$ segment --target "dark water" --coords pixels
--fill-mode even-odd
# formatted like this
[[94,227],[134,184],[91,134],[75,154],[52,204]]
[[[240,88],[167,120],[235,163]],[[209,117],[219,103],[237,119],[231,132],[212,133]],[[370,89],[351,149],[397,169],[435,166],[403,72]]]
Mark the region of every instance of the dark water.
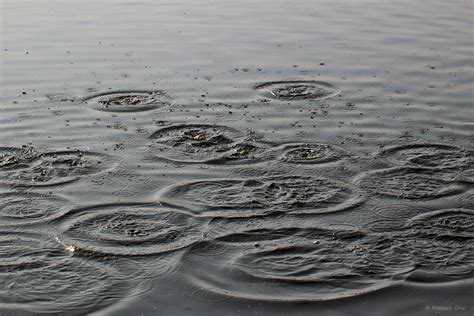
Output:
[[2,1],[1,6],[0,191],[0,315],[60,314],[78,315],[472,315],[474,286],[474,146],[472,1],[406,1],[289,1],[141,1]]

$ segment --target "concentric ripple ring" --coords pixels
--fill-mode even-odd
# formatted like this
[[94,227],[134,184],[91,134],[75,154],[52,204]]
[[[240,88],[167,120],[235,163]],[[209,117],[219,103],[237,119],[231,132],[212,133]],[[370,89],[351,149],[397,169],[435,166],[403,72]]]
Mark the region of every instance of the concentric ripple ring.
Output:
[[268,98],[283,100],[316,100],[334,97],[341,92],[336,87],[329,83],[321,81],[305,80],[288,80],[286,81],[275,81],[256,84],[254,87],[260,94]]
[[183,207],[204,216],[242,217],[266,215],[275,212],[280,212],[292,214],[308,214],[333,212],[347,209],[364,202],[364,196],[358,189],[338,181],[320,177],[281,176],[255,179],[223,179],[201,180],[185,182],[166,188],[161,192],[159,198],[160,202]]
[[400,145],[387,148],[380,152],[378,156],[383,158],[387,158],[397,164],[434,168],[444,169],[473,167],[474,163],[474,155],[471,151],[452,145],[432,143],[414,143],[412,144]]
[[[416,264],[410,255],[405,254],[401,243],[379,235],[367,235],[359,230],[324,227],[302,228],[292,227],[280,227],[276,231],[268,230],[243,231],[237,234],[230,234],[219,239],[229,242],[206,242],[198,243],[189,248],[183,258],[183,267],[190,275],[190,280],[194,286],[211,293],[255,300],[295,302],[302,301],[323,301],[355,296],[381,289],[402,280],[415,268]],[[267,233],[274,238],[265,238]]]
[[59,226],[58,239],[65,245],[80,253],[91,256],[113,255],[118,256],[145,256],[163,253],[183,248],[195,242],[202,236],[201,223],[197,218],[176,209],[167,208],[151,203],[145,204],[127,203],[118,204],[97,205],[73,210],[53,222]]
[[2,286],[0,290],[0,300],[2,308],[27,311],[31,313],[52,313],[83,314],[87,312],[110,304],[126,296],[129,291],[131,285],[119,271],[111,266],[97,262],[85,261],[73,256],[58,243],[39,234],[33,233],[3,232],[0,235],[0,282]]
[[113,91],[97,94],[84,98],[82,101],[93,105],[94,109],[109,112],[134,112],[147,111],[170,105],[171,99],[164,91],[158,90],[151,91],[143,90],[127,90],[123,91]]

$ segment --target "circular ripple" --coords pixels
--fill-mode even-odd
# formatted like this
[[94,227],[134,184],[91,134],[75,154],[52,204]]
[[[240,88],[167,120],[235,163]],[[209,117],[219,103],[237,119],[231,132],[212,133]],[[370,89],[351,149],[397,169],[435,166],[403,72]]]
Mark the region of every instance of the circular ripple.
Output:
[[471,242],[456,240],[440,240],[429,238],[405,238],[404,243],[406,251],[412,253],[417,263],[419,269],[430,272],[434,272],[445,277],[435,279],[436,282],[451,281],[454,279],[464,279],[474,277],[474,248]]
[[371,217],[376,219],[376,220],[369,222],[366,226],[368,230],[379,232],[393,232],[404,228],[408,219],[412,218],[413,216],[429,212],[430,209],[421,207],[415,204],[397,203],[389,203],[385,200],[381,200],[380,202],[373,206],[370,210]]
[[97,110],[112,112],[135,112],[152,110],[161,107],[166,106],[170,104],[170,98],[162,91],[155,91],[138,90],[134,91],[119,91],[97,94],[83,99],[83,102],[92,103]]
[[0,194],[0,225],[21,225],[37,223],[49,220],[56,217],[60,216],[70,208],[70,203],[66,199],[49,194],[45,194],[25,192],[10,192]]
[[[356,230],[343,230],[339,227],[336,231],[330,228],[287,228],[285,233],[283,227],[273,234],[275,238],[260,240],[258,244],[247,243],[252,232],[241,232],[245,237],[241,240],[230,237],[233,243],[202,243],[194,245],[183,257],[183,267],[190,275],[195,285],[204,290],[218,294],[258,300],[285,301],[320,301],[354,296],[373,291],[390,285],[398,278],[402,278],[414,269],[415,264],[410,256],[406,254],[398,241],[380,236],[370,236]],[[216,250],[209,244],[218,245],[228,251]]]
[[43,154],[36,160],[30,168],[24,169],[8,174],[6,178],[6,183],[16,186],[48,186],[62,184],[77,180],[83,176],[99,173],[111,168],[112,160],[109,156],[97,153],[80,151],[60,151],[56,152],[51,152]]
[[92,255],[102,255],[106,254],[124,256],[142,256],[162,253],[183,248],[197,241],[202,235],[199,222],[193,217],[175,209],[165,208],[158,205],[142,204],[112,204],[110,205],[103,205],[74,210],[59,219],[60,231],[58,238],[62,243],[81,253]]
[[335,96],[341,92],[338,89],[332,85],[328,83],[320,81],[288,80],[290,81],[275,81],[262,83],[255,85],[255,89],[261,94],[266,97],[283,100],[312,100],[328,98]]
[[149,137],[159,143],[164,143],[171,146],[190,145],[199,148],[213,147],[233,143],[237,139],[243,136],[241,132],[229,127],[216,125],[196,124],[185,124],[181,125],[174,125],[160,129]]
[[304,213],[309,210],[309,213],[323,213],[341,210],[353,206],[360,201],[362,195],[353,188],[347,185],[337,181],[319,177],[311,177],[290,176],[286,177],[278,177],[266,179],[266,181],[262,181],[260,186],[252,190],[252,195],[254,199],[264,204],[273,208],[278,208],[284,211],[288,210],[294,213]]
[[[463,279],[474,276],[474,250],[471,239],[474,238],[474,211],[465,209],[446,209],[424,213],[416,216],[412,218],[402,226],[392,232],[392,237],[403,242],[404,248],[415,260],[420,271],[428,272],[428,278],[422,274],[416,276],[418,281],[431,282],[438,282],[451,281],[454,279]],[[435,276],[431,275],[434,273],[438,274]]]
[[445,209],[437,211],[421,214],[410,219],[407,227],[412,228],[419,234],[428,234],[432,236],[443,236],[463,238],[474,238],[474,210],[462,209]]
[[363,198],[362,194],[355,189],[343,183],[325,178],[289,176],[287,177],[276,177],[250,180],[234,179],[218,179],[187,182],[166,188],[160,197],[160,201],[181,206],[201,213],[206,216],[213,216],[234,217],[264,215],[274,212],[279,212],[300,214],[309,213],[323,213],[343,210],[362,202]]
[[445,196],[458,194],[466,190],[468,185],[454,180],[453,178],[446,174],[429,168],[399,167],[397,168],[384,169],[365,173],[363,176],[356,180],[356,183],[362,188],[375,194],[398,198],[411,199],[433,199]]
[[289,144],[283,145],[281,149],[283,152],[280,157],[280,160],[287,163],[310,164],[317,164],[335,161],[342,159],[345,155],[343,151],[335,146],[331,145],[312,143],[302,143],[300,144]]
[[13,273],[15,272],[29,269],[45,267],[55,262],[60,257],[65,255],[65,250],[55,243],[46,241],[43,237],[37,234],[29,233],[24,233],[20,234],[11,232],[0,232],[0,274],[5,273]]
[[472,158],[472,152],[460,148],[456,146],[441,144],[420,143],[418,144],[412,144],[396,146],[384,150],[378,154],[382,157],[386,157],[398,164],[407,165],[412,165],[421,167],[438,168],[456,168],[472,166],[474,162]]
[[57,243],[46,240],[43,236],[35,234],[5,233],[0,234],[0,281],[2,285],[0,292],[0,299],[3,308],[12,308],[16,310],[25,310],[30,312],[67,313],[97,309],[125,296],[129,286],[114,268],[96,263],[86,262],[70,256],[68,252]]
[[22,147],[0,147],[0,171],[23,168],[28,166],[31,161],[39,155],[32,147],[24,146]]
[[217,153],[217,157],[210,159],[206,161],[207,163],[220,164],[248,164],[255,163],[267,160],[271,158],[269,151],[268,151],[270,147],[266,144],[260,143],[243,141],[242,142],[227,146],[227,148],[222,151]]
[[159,130],[150,136],[154,143],[151,148],[156,156],[165,160],[183,163],[205,163],[248,162],[252,160],[258,160],[257,156],[267,148],[264,144],[258,144],[254,142],[244,140],[244,134],[232,128],[224,126],[199,124],[186,124],[184,125],[174,125]]

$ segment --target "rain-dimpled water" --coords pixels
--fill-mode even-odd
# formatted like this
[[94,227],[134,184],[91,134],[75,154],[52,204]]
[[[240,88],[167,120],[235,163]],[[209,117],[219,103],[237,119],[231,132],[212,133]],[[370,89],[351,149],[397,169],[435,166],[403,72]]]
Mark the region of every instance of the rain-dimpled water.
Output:
[[474,218],[473,3],[469,1],[263,1],[129,1],[125,0],[81,1],[5,0],[1,2],[0,143],[0,315],[457,315],[472,315],[474,286]]

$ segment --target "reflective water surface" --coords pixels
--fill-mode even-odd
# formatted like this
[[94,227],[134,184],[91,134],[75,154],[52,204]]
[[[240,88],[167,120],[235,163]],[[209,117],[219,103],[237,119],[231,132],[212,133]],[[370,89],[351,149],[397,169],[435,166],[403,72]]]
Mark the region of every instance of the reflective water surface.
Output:
[[250,1],[59,1],[5,0],[1,2],[0,141],[0,315],[472,315],[474,284],[474,154],[472,22],[473,3],[469,1]]

